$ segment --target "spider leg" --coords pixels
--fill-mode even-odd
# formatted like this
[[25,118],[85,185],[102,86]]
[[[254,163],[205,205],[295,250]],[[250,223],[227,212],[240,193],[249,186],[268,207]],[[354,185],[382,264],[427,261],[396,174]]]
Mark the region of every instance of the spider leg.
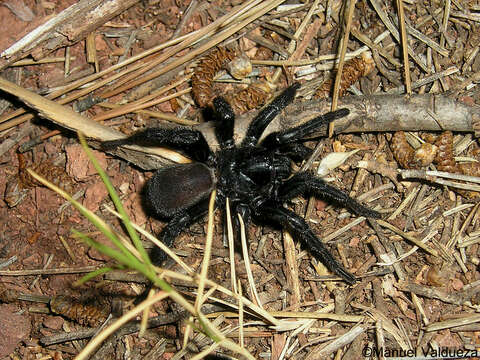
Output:
[[293,128],[280,132],[275,132],[268,135],[262,143],[262,146],[268,148],[273,148],[301,140],[317,131],[322,127],[339,118],[347,116],[350,112],[346,107],[338,110],[324,114]]
[[328,184],[323,180],[312,175],[312,174],[305,172],[300,172],[282,184],[278,192],[278,196],[280,201],[284,202],[302,194],[309,193],[336,203],[349,209],[358,215],[368,217],[379,218],[380,214],[376,211],[363,206],[344,192]]
[[294,238],[299,240],[306,246],[313,256],[323,263],[329,270],[341,277],[350,285],[354,284],[356,280],[355,276],[348,272],[332,255],[327,249],[323,243],[313,232],[304,219],[293,212],[283,207],[273,203],[272,206],[266,205],[257,208],[257,212],[264,221],[272,220],[284,227],[289,231]]
[[221,148],[231,148],[234,144],[233,136],[234,134],[234,125],[235,115],[229,103],[222,97],[216,97],[213,101],[214,109],[216,117],[215,132]]
[[[162,230],[159,237],[163,243],[169,247],[171,247],[174,241],[184,229],[186,229],[193,224],[203,218],[208,211],[208,199],[207,199],[175,215]],[[159,266],[166,260],[167,256],[165,252],[156,246],[152,248],[150,255],[153,264]]]
[[303,144],[298,142],[293,142],[295,143],[290,143],[283,145],[278,148],[279,153],[286,156],[291,159],[295,162],[299,162],[303,160],[307,159],[313,154],[313,150],[307,147]]
[[246,146],[248,147],[255,146],[260,138],[265,129],[272,120],[289,104],[294,100],[296,92],[300,85],[299,83],[295,83],[287,88],[269,104],[260,111],[257,116],[253,119],[248,128],[245,138],[242,143],[242,146]]
[[136,144],[144,146],[165,146],[184,151],[189,157],[196,161],[205,162],[213,157],[212,152],[202,133],[197,130],[193,130],[179,127],[174,129],[158,128],[149,128],[145,130],[137,132],[128,137],[116,140],[108,141],[102,143],[103,150],[111,150],[122,145],[131,145]]

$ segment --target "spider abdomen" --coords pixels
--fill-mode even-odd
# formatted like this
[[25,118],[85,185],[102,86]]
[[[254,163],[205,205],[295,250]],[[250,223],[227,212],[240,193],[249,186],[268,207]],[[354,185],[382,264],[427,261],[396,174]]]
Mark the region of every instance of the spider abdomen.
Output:
[[186,209],[197,203],[208,196],[213,189],[215,183],[211,169],[202,163],[192,163],[188,164],[175,165],[158,170],[148,182],[146,186],[146,193],[147,205],[160,216],[166,218],[171,218],[177,213]]

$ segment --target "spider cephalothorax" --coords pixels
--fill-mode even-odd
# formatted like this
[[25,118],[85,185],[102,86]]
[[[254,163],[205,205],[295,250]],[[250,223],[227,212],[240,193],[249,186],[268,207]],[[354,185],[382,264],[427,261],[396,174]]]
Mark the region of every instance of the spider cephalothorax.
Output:
[[[181,231],[198,221],[207,211],[207,202],[210,192],[216,187],[216,206],[224,209],[228,197],[234,213],[240,213],[246,221],[273,222],[285,228],[319,260],[348,283],[353,284],[356,279],[338,263],[306,223],[304,219],[284,206],[286,202],[300,195],[309,194],[321,197],[348,208],[357,214],[368,217],[379,217],[378,213],[363,206],[343,192],[329,185],[322,180],[307,172],[292,174],[291,165],[292,158],[305,158],[310,153],[301,144],[304,139],[337,118],[348,116],[348,109],[342,109],[322,115],[287,131],[270,133],[260,144],[259,139],[267,126],[294,98],[300,84],[296,83],[286,89],[259,113],[252,121],[242,142],[238,146],[233,141],[234,114],[229,104],[221,97],[214,98],[215,127],[220,149],[213,153],[200,131],[184,128],[165,129],[151,128],[134,134],[127,138],[103,143],[104,149],[110,149],[125,144],[138,144],[146,146],[165,146],[181,150],[195,161],[189,164],[166,167],[156,172],[146,185],[146,202],[156,215],[170,220],[161,233],[161,240],[170,247]],[[164,258],[164,254],[156,252],[157,263]]]

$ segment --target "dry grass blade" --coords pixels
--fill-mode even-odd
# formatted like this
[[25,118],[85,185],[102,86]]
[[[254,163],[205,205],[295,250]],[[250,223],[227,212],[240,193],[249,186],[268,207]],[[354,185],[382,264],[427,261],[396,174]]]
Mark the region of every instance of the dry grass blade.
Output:
[[470,182],[478,184],[480,183],[480,177],[466,175],[456,174],[440,171],[418,170],[400,170],[399,172],[403,179],[414,178],[425,179],[437,184],[448,186],[454,188],[471,191],[480,192],[480,185],[476,185],[472,184],[456,182],[442,179],[444,178]]
[[444,13],[442,25],[440,30],[441,32],[440,43],[442,47],[445,43],[445,32],[446,34],[449,19],[451,10],[451,0],[446,0],[445,2]]
[[[147,331],[148,318],[151,308],[152,307],[148,306],[144,308],[142,315],[140,327],[139,332],[139,336],[140,338],[144,336],[146,329]],[[146,300],[150,300],[154,295],[155,297],[155,293],[154,289],[150,289],[148,293],[147,298]]]
[[[393,65],[399,67],[401,66],[401,63],[399,62],[392,56],[382,47],[378,45],[379,39],[375,39],[375,41],[371,41],[368,37],[355,28],[351,28],[351,34],[366,45],[372,50],[375,50],[391,63]],[[384,38],[390,32],[386,31],[382,34]],[[348,60],[348,53],[346,57]]]
[[359,304],[354,304],[364,310],[369,311],[373,319],[376,321],[380,320],[384,330],[392,336],[400,347],[404,350],[409,349],[408,343],[408,339],[406,339],[400,330],[393,322],[388,315],[381,312],[374,308],[363,306]]
[[[151,241],[157,246],[159,247],[170,257],[179,265],[189,274],[192,275],[195,273],[193,269],[186,264],[168,247],[151,234],[138,225],[132,222],[132,225],[135,229],[137,231],[143,235]],[[115,211],[109,206],[105,205],[105,209],[120,219],[121,217],[119,213]]]
[[[304,18],[303,18],[301,23],[295,32],[288,46],[287,51],[289,54],[293,54],[296,44],[297,46],[297,41],[294,39],[299,39],[301,35],[309,23],[313,14],[314,9],[315,9],[318,3],[317,1],[313,1],[312,5]],[[276,84],[282,71],[279,67],[271,77],[271,82]],[[299,50],[298,56],[300,56],[300,48]]]
[[[339,62],[334,84],[333,94],[332,98],[331,111],[335,111],[337,109],[339,96],[340,96],[340,90],[342,78],[342,74],[343,68],[345,61],[345,57],[347,49],[348,40],[350,35],[350,31],[352,23],[354,9],[355,9],[356,0],[350,0],[349,5],[348,12],[346,16],[345,26],[343,30],[343,37],[340,43],[340,47]],[[328,136],[332,137],[335,127],[334,122],[329,123]]]
[[323,237],[323,242],[328,242],[333,240],[348,231],[348,230],[361,223],[367,218],[363,217],[360,217],[356,219],[355,219],[348,224],[332,233]]
[[195,302],[195,307],[198,312],[203,304],[203,292],[204,292],[211,255],[211,250],[212,246],[213,236],[214,218],[213,220],[216,194],[215,189],[210,196],[208,218],[207,234],[206,239],[204,255],[202,266],[200,273],[197,292],[197,296]]
[[239,325],[239,343],[241,347],[244,347],[244,315],[242,297],[242,289],[240,280],[238,280],[238,307],[239,321],[238,319]]
[[87,267],[69,268],[59,268],[45,269],[23,270],[0,270],[0,276],[21,276],[44,275],[67,274],[89,273],[99,268],[96,266],[85,266]]
[[[393,259],[390,260],[392,261],[382,263],[382,262],[377,263],[377,265],[384,266],[390,266],[397,262],[401,261],[409,256],[413,254],[417,251],[419,247],[417,246],[413,246],[412,248],[404,253],[398,257]],[[421,240],[419,241],[424,244],[428,241],[432,239],[438,232],[437,230],[431,232]]]
[[295,244],[292,237],[288,231],[283,231],[283,240],[285,252],[286,272],[287,282],[292,292],[290,299],[290,303],[294,310],[298,310],[299,305],[301,300],[300,283],[299,275],[298,262],[296,257],[296,253]]
[[[52,92],[48,95],[46,97],[51,100],[63,95],[84,85],[92,82],[108,74],[140,60],[161,50],[176,44],[182,41],[193,34],[188,34],[159,45],[134,56],[122,62],[101,71],[75,81],[74,81],[61,89]],[[87,94],[91,93],[95,90],[129,73],[145,66],[143,63],[138,63],[114,75],[97,82],[92,85],[73,94],[65,97],[59,100],[58,103],[65,104]],[[23,109],[19,109],[10,113],[0,117],[0,124],[23,114],[27,111]],[[12,120],[10,125],[18,124],[28,120],[34,117],[30,114]],[[0,131],[9,128],[7,123],[0,126]]]
[[[191,60],[200,55],[226,39],[244,27],[280,4],[286,0],[271,0],[265,1],[246,11],[248,3],[230,14],[225,15],[221,18],[213,23],[208,25],[202,29],[201,34],[197,34],[193,37],[183,42],[173,49],[149,64],[141,70],[141,73],[134,73],[122,81],[125,85],[119,87],[114,90],[104,93],[102,97],[109,97],[118,94],[135,86],[142,84],[167,72]],[[201,36],[205,36],[210,33],[214,34],[210,40],[180,58],[175,60],[168,64],[162,66],[157,70],[139,78],[141,74],[158,65],[199,40]],[[230,23],[238,17],[243,18],[236,23]],[[223,25],[225,28],[220,30]]]
[[454,327],[480,322],[480,314],[467,314],[469,315],[463,318],[462,318],[447,320],[429,324],[429,325],[425,327],[425,331],[429,332],[432,331],[436,331],[444,329],[448,329]]
[[111,335],[123,325],[129,321],[133,319],[145,309],[149,307],[157,302],[162,300],[169,296],[169,294],[162,291],[153,296],[149,299],[146,300],[136,307],[124,315],[106,328],[97,335],[93,340],[89,342],[75,358],[77,360],[82,360],[87,359],[92,352],[109,336]]
[[[188,351],[187,347],[183,347],[182,349],[172,356],[171,360],[178,360],[183,358],[188,352]],[[198,343],[206,340],[206,336],[202,333],[197,333],[192,339],[193,342]],[[219,327],[225,319],[221,316],[218,316],[217,318],[212,321],[212,323],[215,327]]]
[[413,188],[396,209],[388,218],[389,221],[394,220],[397,216],[401,214],[410,203],[417,195],[420,189],[420,187],[418,186]]
[[207,355],[212,353],[214,350],[220,346],[221,346],[221,343],[214,343],[208,347],[201,352],[191,358],[191,360],[199,360],[204,359]]
[[[133,112],[137,114],[141,114],[153,118],[161,119],[169,121],[180,125],[189,126],[197,125],[198,122],[186,119],[181,118],[171,114],[157,111],[147,110],[134,110]],[[119,107],[120,105],[110,103],[106,102],[103,102],[96,105],[109,109],[114,109]],[[180,93],[176,93],[175,95],[180,95]]]
[[399,18],[401,38],[401,41],[403,52],[404,73],[405,81],[406,92],[409,96],[412,92],[411,85],[410,69],[408,57],[408,52],[407,33],[406,28],[404,11],[403,0],[397,0],[397,6]]
[[234,293],[238,293],[237,284],[236,272],[235,267],[235,260],[234,253],[235,249],[234,240],[234,236],[232,222],[230,207],[230,202],[228,198],[226,200],[226,211],[227,231],[229,254],[230,263],[231,281],[232,289]]
[[246,238],[245,225],[242,217],[239,213],[238,215],[237,213],[240,225],[240,236],[245,267],[250,287],[251,293],[252,291],[253,298],[257,305],[262,308],[262,303],[259,296],[256,288],[254,279],[250,264],[247,242]]
[[410,172],[406,171],[401,171],[400,173],[404,178],[411,177],[415,177],[409,175],[416,175],[421,178],[435,177],[439,177],[461,181],[466,181],[474,183],[480,183],[480,177],[456,174],[440,171],[432,171],[426,170],[428,171],[418,171],[418,173],[414,171]]
[[[189,275],[180,274],[169,270],[161,270],[162,276],[167,277],[175,278],[197,284],[199,283],[198,275],[175,254],[167,247],[153,236],[136,224],[132,223],[136,230],[160,247],[181,266]],[[253,312],[262,316],[274,325],[279,322],[266,311],[256,305],[246,298],[242,297],[242,303],[251,308]],[[210,280],[205,279],[205,284],[212,288],[214,288],[233,298],[238,298],[237,293],[222,287]],[[106,209],[119,218],[119,214],[107,206]],[[229,306],[233,306],[235,309],[235,305],[229,303]],[[92,267],[88,267],[90,272]]]
[[[0,88],[6,92],[17,97],[37,111],[42,116],[51,120],[55,123],[68,129],[84,133],[87,137],[103,141],[117,139],[123,137],[123,134],[113,129],[98,123],[88,118],[84,117],[67,107],[63,106],[48,99],[25,89],[0,77]],[[180,154],[171,150],[156,148],[146,148],[135,146],[131,146],[131,148],[147,153],[163,157],[175,162],[189,162],[189,160]]]
[[325,311],[331,311],[335,308],[326,306],[327,307],[316,312],[277,311],[271,312],[271,314],[280,318],[293,318],[316,319],[320,319],[336,321],[345,322],[353,322],[357,323],[365,320],[365,316],[361,315],[352,315],[342,314],[328,313]]
[[439,256],[438,252],[434,249],[431,248],[412,236],[402,231],[396,227],[382,220],[376,220],[377,223],[382,226],[386,228],[403,237],[429,253],[434,256]]
[[[146,108],[171,99],[174,97],[169,96],[158,99],[154,101],[153,99],[162,94],[163,94],[187,81],[191,76],[184,76],[178,80],[151,93],[151,94],[140,99],[126,104],[123,104],[116,108],[108,112],[98,115],[93,119],[96,121],[101,121]],[[190,88],[183,90],[173,95],[179,96],[189,92]]]
[[367,326],[359,323],[353,327],[347,332],[326,346],[321,349],[316,349],[310,352],[304,360],[312,360],[316,359],[325,358],[344,346],[351,343],[354,339],[363,333],[367,330]]
[[[269,323],[275,325],[279,325],[279,320],[277,319],[268,312],[255,304],[247,298],[243,297],[242,300],[243,304],[251,309],[252,312],[265,319]],[[198,276],[190,276],[182,274],[168,270],[164,270],[161,274],[165,277],[185,281],[196,284],[198,283]],[[234,293],[230,290],[219,285],[210,280],[206,279],[206,285],[213,287],[215,286],[217,290],[233,298],[237,298],[238,294]],[[233,304],[228,305],[234,308],[237,308],[237,306]]]
[[[392,35],[396,40],[400,42],[400,35],[398,31],[394,25],[390,20],[387,14],[383,8],[383,3],[376,0],[370,0],[371,3],[379,16]],[[423,69],[422,70],[428,73],[429,70],[426,65],[413,51],[409,45],[408,48],[408,53],[417,64],[419,66]]]
[[[52,57],[54,58],[49,58],[39,59],[38,61],[31,59],[26,59],[20,60],[16,62],[9,66],[23,66],[45,64],[51,63],[62,62],[62,63],[66,61],[66,57]],[[73,57],[68,58],[71,60],[75,60],[77,58]]]

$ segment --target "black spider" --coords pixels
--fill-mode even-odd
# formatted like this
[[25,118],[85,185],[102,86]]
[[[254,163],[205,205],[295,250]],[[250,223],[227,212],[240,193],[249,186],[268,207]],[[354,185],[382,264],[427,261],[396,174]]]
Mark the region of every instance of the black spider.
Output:
[[[327,184],[322,180],[305,171],[292,174],[291,165],[292,157],[305,158],[309,152],[299,143],[305,138],[334,120],[350,114],[347,108],[325,114],[286,131],[271,133],[259,144],[259,139],[267,126],[294,98],[300,84],[296,83],[286,89],[268,105],[253,119],[241,144],[236,146],[233,139],[234,115],[231,106],[221,97],[214,98],[214,107],[216,136],[221,148],[216,153],[211,150],[201,132],[181,127],[172,129],[152,128],[134,134],[127,138],[103,143],[103,148],[107,150],[125,144],[139,144],[145,146],[165,146],[181,150],[193,159],[193,163],[169,166],[158,170],[146,184],[146,203],[160,217],[170,219],[161,234],[161,240],[170,247],[181,231],[198,221],[206,214],[209,194],[216,187],[216,206],[224,209],[228,197],[234,213],[240,213],[246,221],[273,222],[285,228],[333,272],[340,276],[349,284],[355,283],[356,278],[338,263],[310,228],[302,217],[284,207],[284,203],[302,194],[310,194],[322,197],[348,208],[357,214],[368,217],[379,217],[378,213],[363,206],[343,192]],[[160,249],[152,257],[157,264],[166,258]]]

